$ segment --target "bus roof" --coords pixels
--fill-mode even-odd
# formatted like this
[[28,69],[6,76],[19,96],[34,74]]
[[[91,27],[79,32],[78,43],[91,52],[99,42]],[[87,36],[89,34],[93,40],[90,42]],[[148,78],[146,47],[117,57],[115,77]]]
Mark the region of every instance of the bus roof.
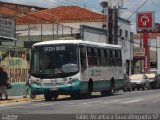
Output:
[[77,40],[49,40],[51,41],[47,41],[39,42],[32,45],[34,46],[38,46],[47,45],[62,44],[83,44],[92,45],[99,46],[110,47],[121,48],[121,46],[120,45],[116,45],[103,43],[93,42],[89,41]]

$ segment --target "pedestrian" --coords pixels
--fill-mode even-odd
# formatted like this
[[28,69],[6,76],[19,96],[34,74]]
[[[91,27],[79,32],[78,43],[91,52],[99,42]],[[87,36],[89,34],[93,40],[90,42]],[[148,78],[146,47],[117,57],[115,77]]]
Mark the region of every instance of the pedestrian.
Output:
[[8,79],[8,75],[6,71],[5,72],[1,66],[0,68],[0,98],[1,100],[4,93],[5,95],[5,99],[7,100],[8,99],[7,88]]
[[23,98],[27,98],[28,93],[30,88],[29,84],[29,80],[27,80],[26,83],[26,89],[25,93],[26,92],[24,97],[23,95]]
[[[29,94],[29,90],[31,89],[31,87],[28,79],[26,82],[26,93],[24,97],[23,95],[23,98],[27,98],[27,95]],[[31,94],[30,93],[30,98],[34,99],[35,97],[36,99],[36,96]]]

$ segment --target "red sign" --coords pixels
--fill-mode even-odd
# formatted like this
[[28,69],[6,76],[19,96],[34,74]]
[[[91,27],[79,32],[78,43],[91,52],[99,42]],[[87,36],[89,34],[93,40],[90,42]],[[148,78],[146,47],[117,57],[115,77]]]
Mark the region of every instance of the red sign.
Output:
[[154,12],[140,12],[142,13],[137,13],[137,30],[150,30],[154,28],[154,23],[155,19],[154,16]]

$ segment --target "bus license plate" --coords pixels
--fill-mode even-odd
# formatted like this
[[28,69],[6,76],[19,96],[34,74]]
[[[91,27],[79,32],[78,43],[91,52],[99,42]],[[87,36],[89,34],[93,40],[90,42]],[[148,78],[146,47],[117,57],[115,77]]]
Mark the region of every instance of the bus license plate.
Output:
[[50,91],[57,91],[59,89],[57,88],[50,88]]

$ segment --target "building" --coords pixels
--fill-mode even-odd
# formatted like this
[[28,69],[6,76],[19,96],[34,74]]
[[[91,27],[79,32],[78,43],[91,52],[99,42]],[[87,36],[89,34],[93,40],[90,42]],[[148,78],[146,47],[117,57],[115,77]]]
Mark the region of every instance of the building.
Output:
[[104,17],[102,14],[96,13],[86,9],[76,6],[63,6],[59,7],[50,9],[46,9],[41,11],[31,13],[27,15],[16,19],[17,27],[16,29],[17,37],[16,45],[24,47],[29,47],[29,43],[32,43],[36,41],[41,41],[58,39],[62,37],[79,37],[80,30],[80,26],[83,25],[91,26],[97,28],[102,28],[102,25]]
[[[134,57],[133,55],[134,63],[134,71],[139,73],[142,72],[143,72],[143,64],[144,58],[143,43],[143,35],[139,33],[140,34],[137,34],[133,35],[134,43]],[[153,33],[155,34],[149,34],[148,44],[149,46],[150,66],[150,71],[156,71],[158,66],[157,65],[157,55],[158,55],[157,53],[158,47],[157,43],[158,39],[157,39],[159,35],[158,33]],[[139,51],[137,54],[137,50],[139,50]],[[140,52],[141,50],[141,54]],[[138,56],[136,55],[138,54]]]
[[0,1],[0,9],[1,7],[0,11],[0,15],[3,17],[11,18],[15,19],[17,17],[25,15],[32,12],[32,10],[30,9],[35,8],[38,10],[42,10],[46,8],[43,8],[35,6],[24,5],[11,3],[4,2]]
[[31,10],[33,7],[37,9],[38,10],[42,10],[46,8],[40,8],[40,7],[24,5],[16,4],[12,3],[0,2],[0,8],[1,6],[0,13],[0,44],[1,42],[0,51],[0,66],[4,68],[8,73],[9,74],[10,82],[25,82],[27,79],[28,69],[27,52],[28,51],[26,48],[20,47],[15,46],[15,42],[16,37],[15,32],[16,26],[15,19],[19,17],[27,14],[32,12]]
[[133,42],[131,35],[132,37],[131,30],[131,25],[129,20],[126,20],[122,18],[118,18],[119,33],[118,36],[119,36],[118,39],[118,44],[123,46],[124,56],[123,60],[127,62],[125,62],[126,70],[125,72],[128,74],[132,74],[133,60],[133,46],[132,42],[133,44],[132,40]]
[[[3,47],[4,46],[9,45],[9,46],[13,46],[16,48],[22,48],[26,49],[26,51],[30,48],[33,43],[41,41],[51,40],[58,39],[64,37],[70,37],[79,38],[83,36],[84,40],[87,40],[99,42],[104,42],[108,43],[108,39],[107,30],[104,29],[103,25],[107,18],[107,17],[102,14],[93,12],[84,8],[83,8],[76,6],[62,6],[55,8],[50,9],[46,9],[38,11],[33,6],[29,9],[32,10],[31,13],[26,14],[18,17],[16,17],[16,36],[17,40],[12,42],[2,42]],[[118,25],[120,26],[119,31],[119,36],[118,43],[123,46],[124,53],[126,57],[124,58],[126,62],[124,63],[126,67],[127,71],[126,71],[129,75],[131,72],[131,63],[130,58],[132,61],[132,52],[130,52],[132,48],[130,43],[131,39],[130,34],[130,22],[119,17],[118,21],[119,21]],[[29,52],[25,52],[27,56],[27,54]],[[17,52],[14,53],[17,54]]]

